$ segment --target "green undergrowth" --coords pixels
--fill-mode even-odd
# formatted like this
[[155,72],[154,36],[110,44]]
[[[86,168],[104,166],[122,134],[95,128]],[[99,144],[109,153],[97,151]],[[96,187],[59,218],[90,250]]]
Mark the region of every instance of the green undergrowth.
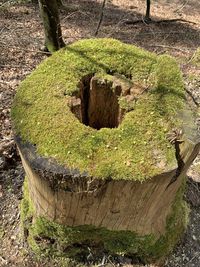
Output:
[[[86,171],[89,175],[104,179],[110,178],[117,179],[130,179],[142,181],[176,165],[176,161],[174,147],[166,140],[166,133],[174,127],[178,127],[182,124],[179,116],[185,104],[185,100],[182,76],[175,60],[167,55],[157,56],[132,45],[125,44],[113,39],[89,39],[79,41],[60,50],[41,63],[33,73],[22,82],[14,100],[12,111],[12,118],[16,134],[21,136],[24,142],[29,142],[36,145],[38,153],[45,157],[53,157],[59,163],[71,168],[78,168],[81,172]],[[142,95],[134,106],[134,110],[127,113],[118,128],[104,128],[96,130],[79,122],[68,106],[69,97],[77,94],[81,78],[92,73],[97,73],[103,77],[112,73],[131,78],[131,82],[139,84],[148,89],[146,93]],[[166,163],[167,167],[157,166],[157,156],[155,157],[155,150],[160,152],[160,156]]]
[[164,257],[171,252],[183,233],[186,227],[188,218],[188,209],[186,204],[183,200],[184,185],[179,189],[172,207],[171,215],[167,218],[166,231],[165,235],[161,236],[159,239],[152,235],[140,236],[134,232],[128,231],[112,231],[105,228],[98,228],[91,225],[88,225],[72,227],[64,226],[51,221],[44,217],[37,217],[34,209],[28,194],[27,180],[25,180],[24,187],[24,197],[21,203],[21,219],[24,232],[28,233],[26,237],[29,244],[32,249],[39,258],[43,256],[58,259],[69,259],[73,261],[82,262],[86,261],[86,259],[90,252],[97,258],[105,254],[114,256],[117,255],[132,257],[134,259],[138,259],[142,262],[149,262],[156,261]]

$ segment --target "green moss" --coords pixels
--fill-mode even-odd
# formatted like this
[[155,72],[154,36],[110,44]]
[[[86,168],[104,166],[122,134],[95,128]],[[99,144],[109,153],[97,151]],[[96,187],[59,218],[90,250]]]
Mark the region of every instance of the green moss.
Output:
[[24,198],[21,207],[21,213],[22,225],[28,229],[28,242],[30,246],[38,256],[49,256],[55,258],[71,258],[74,260],[83,261],[88,255],[88,248],[96,255],[100,255],[107,253],[110,255],[126,255],[130,257],[138,258],[145,262],[155,261],[167,255],[178,241],[184,231],[187,224],[188,212],[188,208],[183,200],[184,186],[178,191],[176,198],[173,204],[171,213],[167,220],[166,231],[165,235],[161,236],[159,239],[152,235],[140,236],[134,232],[128,231],[112,231],[105,228],[98,228],[91,225],[87,225],[72,227],[65,226],[51,221],[43,217],[37,217],[28,194],[28,189],[25,181],[24,194]]
[[178,242],[183,234],[186,228],[188,223],[189,213],[190,210],[187,204],[183,199],[183,195],[185,191],[186,182],[186,178],[185,181],[177,193],[176,197],[172,206],[172,210],[170,216],[169,215],[167,219],[166,230],[166,234],[160,237],[152,247],[150,247],[148,251],[150,256],[154,259],[158,258],[162,258],[163,256],[168,254],[172,251],[174,247]]
[[[28,141],[36,145],[39,154],[48,157],[53,157],[61,164],[66,165],[70,168],[78,168],[81,172],[86,171],[90,175],[104,179],[111,177],[115,179],[123,179],[144,180],[165,170],[155,165],[157,161],[152,150],[159,149],[163,153],[162,157],[168,162],[168,167],[176,164],[174,147],[170,145],[166,138],[166,133],[181,123],[176,114],[184,107],[184,93],[181,73],[174,59],[166,55],[158,56],[131,45],[124,44],[119,41],[111,39],[91,39],[79,41],[62,49],[46,60],[27,78],[22,82],[15,98],[12,110],[12,116],[16,133],[20,135],[24,141]],[[92,73],[99,73],[104,77],[111,73],[115,73],[122,76],[132,77],[131,82],[136,82],[149,89],[139,100],[128,108],[133,111],[127,113],[119,127],[114,129],[104,128],[97,130],[86,126],[78,121],[68,107],[69,96],[77,93],[80,78]],[[131,162],[129,167],[125,166],[127,161]]]
[[28,185],[28,180],[29,179],[25,178],[23,186],[23,196],[24,196],[21,202],[21,211],[20,215],[23,222],[24,221],[28,218],[29,219],[33,218],[32,217],[34,212],[34,208],[32,204],[30,198],[29,200]]

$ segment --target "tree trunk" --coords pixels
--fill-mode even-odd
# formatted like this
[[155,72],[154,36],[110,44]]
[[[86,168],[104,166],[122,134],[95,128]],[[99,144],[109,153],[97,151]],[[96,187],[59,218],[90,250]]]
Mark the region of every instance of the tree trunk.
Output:
[[57,0],[39,0],[39,4],[41,16],[43,21],[45,36],[45,47],[49,52],[53,52],[65,46],[64,42],[62,38],[62,34],[61,29],[59,17]]
[[146,0],[146,9],[145,22],[147,22],[151,21],[150,14],[150,7],[151,3],[150,0]]

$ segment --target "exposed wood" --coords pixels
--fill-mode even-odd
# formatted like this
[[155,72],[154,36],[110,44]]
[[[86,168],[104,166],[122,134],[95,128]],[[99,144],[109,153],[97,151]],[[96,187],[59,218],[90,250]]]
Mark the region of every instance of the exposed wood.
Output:
[[[38,215],[45,216],[51,220],[69,226],[75,226],[87,224],[91,224],[98,227],[105,227],[111,230],[127,230],[134,231],[141,235],[152,234],[159,236],[165,233],[166,221],[171,211],[171,207],[177,192],[183,181],[187,170],[198,153],[200,147],[200,143],[194,143],[186,139],[185,141],[180,144],[180,156],[183,163],[181,167],[173,168],[167,172],[151,178],[142,183],[135,181],[129,181],[123,180],[119,181],[111,180],[99,180],[91,177],[78,175],[76,172],[75,177],[72,171],[66,170],[67,175],[60,172],[56,174],[55,167],[50,171],[50,162],[45,165],[45,159],[38,158],[34,151],[17,141],[23,164],[27,175],[30,194]],[[66,186],[64,184],[53,188],[50,180],[56,180],[56,175],[60,176],[65,175]],[[59,166],[58,170],[62,170]],[[42,160],[41,164],[38,163]]]
[[[101,128],[114,128],[119,126],[122,121],[124,114],[132,109],[131,104],[129,108],[129,103],[136,103],[137,99],[144,93],[149,89],[137,84],[133,83],[127,80],[125,76],[119,75],[108,75],[110,79],[102,78],[98,77],[91,74],[83,78],[79,84],[80,90],[77,96],[74,96],[69,99],[69,105],[71,110],[74,114],[79,120],[81,122],[86,125],[99,130]],[[120,107],[119,102],[119,98],[127,103],[127,109]]]
[[121,88],[119,87],[115,87],[115,89],[111,90],[107,87],[110,85],[105,82],[101,83],[99,79],[94,77],[91,80],[90,85],[91,83],[90,90],[89,100],[88,107],[88,125],[96,129],[104,128],[105,127],[110,128],[114,128],[118,126],[119,122],[119,112],[120,112],[119,108],[118,97],[120,96],[121,92]]

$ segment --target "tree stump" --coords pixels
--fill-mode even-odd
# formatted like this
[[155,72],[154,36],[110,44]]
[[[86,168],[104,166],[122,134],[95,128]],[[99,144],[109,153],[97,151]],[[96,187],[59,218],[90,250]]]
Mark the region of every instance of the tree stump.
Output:
[[32,248],[38,252],[69,256],[88,255],[88,248],[95,254],[107,253],[125,255],[148,262],[160,259],[170,252],[181,236],[187,224],[188,209],[183,199],[186,172],[199,151],[200,145],[193,122],[194,118],[186,102],[181,74],[174,59],[166,55],[158,56],[133,46],[111,39],[92,39],[77,42],[57,52],[45,61],[21,84],[14,101],[12,112],[16,141],[27,177],[25,181],[21,212],[21,217],[28,241]]

